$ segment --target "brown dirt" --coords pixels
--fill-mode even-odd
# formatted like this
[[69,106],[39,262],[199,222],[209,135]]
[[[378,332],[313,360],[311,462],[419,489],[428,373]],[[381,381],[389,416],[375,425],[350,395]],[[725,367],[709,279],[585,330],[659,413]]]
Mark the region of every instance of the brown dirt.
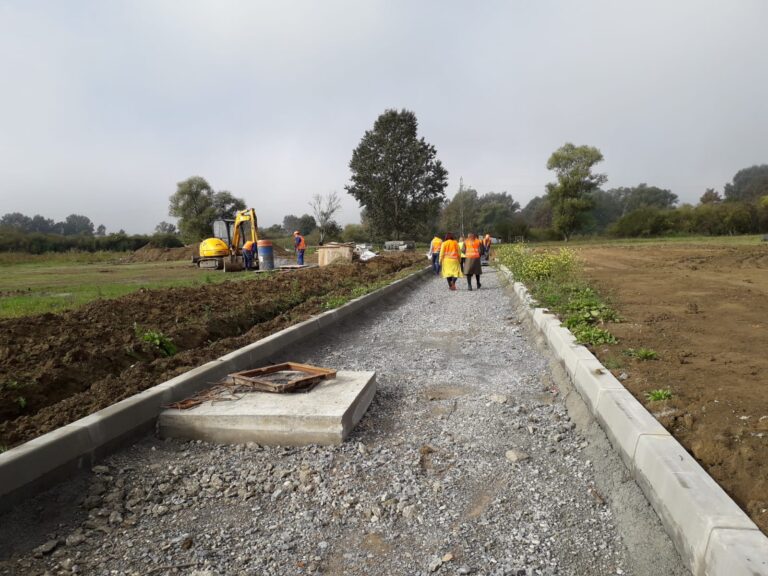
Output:
[[159,248],[148,244],[133,252],[129,259],[132,262],[149,262],[172,261],[191,261],[193,255],[197,254],[199,250],[199,244],[193,244],[175,248]]
[[[0,445],[12,446],[59,427],[308,317],[322,310],[324,297],[348,295],[354,287],[394,276],[404,270],[421,268],[421,258],[411,255],[382,256],[366,263],[338,264],[326,268],[300,270],[265,276],[255,275],[252,279],[200,287],[140,291],[115,300],[100,300],[73,311],[0,321]],[[154,347],[141,341],[135,327],[156,330],[172,339],[180,352],[171,357],[165,357]]]
[[[609,327],[620,341],[617,345],[600,347],[596,352],[602,361],[621,361],[624,365],[613,370],[614,374],[626,373],[629,377],[623,384],[648,408],[753,519],[768,534],[768,297],[768,246],[726,246],[669,244],[581,248],[580,253],[587,263],[586,272],[600,290],[610,298],[624,320]],[[625,357],[625,349],[650,348],[658,352],[659,360],[642,361]],[[661,402],[648,402],[644,394],[658,388],[671,388],[673,399]]]

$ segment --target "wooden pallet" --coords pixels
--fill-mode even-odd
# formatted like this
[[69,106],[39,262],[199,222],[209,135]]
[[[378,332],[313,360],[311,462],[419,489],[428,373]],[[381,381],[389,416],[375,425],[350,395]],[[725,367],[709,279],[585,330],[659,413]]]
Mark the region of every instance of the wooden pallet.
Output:
[[[306,391],[325,379],[330,379],[336,377],[336,371],[329,369],[291,362],[238,372],[229,375],[230,381],[235,384],[249,387],[256,391],[279,393]],[[288,373],[281,376],[283,372]]]

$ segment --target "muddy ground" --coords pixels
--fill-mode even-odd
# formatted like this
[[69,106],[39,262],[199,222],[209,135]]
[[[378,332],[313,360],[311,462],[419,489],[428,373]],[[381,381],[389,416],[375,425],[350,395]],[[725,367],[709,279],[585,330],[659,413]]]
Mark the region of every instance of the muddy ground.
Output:
[[[768,245],[746,246],[656,244],[650,245],[589,247],[578,249],[587,264],[587,275],[607,294],[624,319],[609,328],[620,340],[618,345],[597,347],[597,354],[617,376],[627,374],[623,383],[691,453],[766,533],[768,533]],[[642,361],[626,357],[626,349],[650,348],[658,352],[658,360]],[[649,390],[668,388],[674,393],[671,400],[650,403],[644,396]]]
[[[255,274],[250,280],[199,287],[141,291],[113,300],[100,300],[73,311],[0,321],[0,446],[11,447],[75,420],[324,310],[335,298],[348,296],[353,288],[388,278],[423,265],[423,256],[413,254],[394,254],[380,257],[366,263],[341,264],[321,269],[311,269],[265,275]],[[157,347],[142,341],[140,335],[148,330],[157,331],[170,338],[179,351],[168,358]]]

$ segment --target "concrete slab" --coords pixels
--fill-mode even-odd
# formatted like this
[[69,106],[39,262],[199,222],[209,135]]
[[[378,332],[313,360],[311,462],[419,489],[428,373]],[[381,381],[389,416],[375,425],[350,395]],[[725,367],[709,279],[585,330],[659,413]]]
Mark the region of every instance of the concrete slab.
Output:
[[310,392],[294,394],[279,394],[259,392],[248,393],[238,400],[209,402],[188,410],[165,410],[160,413],[158,424],[160,436],[202,440],[219,443],[238,443],[253,442],[270,445],[290,445],[295,446],[313,444],[330,445],[341,444],[365,413],[372,400],[376,390],[375,372],[361,372],[339,371],[335,379],[323,381]]

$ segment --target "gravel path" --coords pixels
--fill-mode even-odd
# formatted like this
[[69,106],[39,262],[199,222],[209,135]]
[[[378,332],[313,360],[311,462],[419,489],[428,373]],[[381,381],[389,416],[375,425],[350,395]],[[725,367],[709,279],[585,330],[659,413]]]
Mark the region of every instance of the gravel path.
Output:
[[441,574],[532,575],[687,574],[653,514],[594,424],[568,412],[562,389],[552,377],[548,357],[538,350],[494,272],[486,271],[481,291],[449,293],[443,280],[430,279],[409,292],[297,350],[290,359],[343,369],[376,370],[379,388],[371,408],[349,440],[341,447],[274,448],[255,446],[217,446],[196,442],[145,440],[110,458],[86,477],[75,478],[0,518],[0,574],[171,574],[362,574],[369,575]]

